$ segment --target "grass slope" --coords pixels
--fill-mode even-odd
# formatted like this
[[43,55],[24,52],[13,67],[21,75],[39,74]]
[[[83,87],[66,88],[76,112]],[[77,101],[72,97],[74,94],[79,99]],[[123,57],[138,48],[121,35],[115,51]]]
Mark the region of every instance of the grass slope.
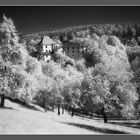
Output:
[[[96,118],[92,120],[89,119],[76,116],[72,117],[70,116],[66,113],[63,115],[58,116],[56,112],[51,112],[49,111],[45,113],[43,109],[41,108],[36,106],[36,108],[40,111],[30,109],[24,106],[12,102],[8,100],[6,100],[5,105],[6,107],[2,109],[1,107],[0,110],[0,134],[140,134],[140,130],[139,127],[134,126],[140,123],[136,122],[122,122],[114,120],[110,121],[110,123],[106,124],[105,125],[101,119]],[[132,123],[135,128],[129,127],[124,124],[129,124],[127,123]],[[121,126],[121,124],[125,125],[126,126]]]

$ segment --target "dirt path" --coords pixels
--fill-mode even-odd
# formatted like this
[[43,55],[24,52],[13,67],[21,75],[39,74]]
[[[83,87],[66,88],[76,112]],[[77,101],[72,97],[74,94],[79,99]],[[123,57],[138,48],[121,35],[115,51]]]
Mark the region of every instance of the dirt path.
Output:
[[6,104],[4,105],[8,108],[6,109],[0,109],[0,134],[140,134],[140,129],[138,129],[127,127],[111,124],[105,124],[100,120],[93,120],[77,117],[72,117],[67,114],[59,116],[58,116],[56,112],[50,112],[50,111],[45,113],[40,111],[36,111],[29,109],[28,109],[23,106],[19,105],[15,103],[11,103],[10,101],[6,100]]

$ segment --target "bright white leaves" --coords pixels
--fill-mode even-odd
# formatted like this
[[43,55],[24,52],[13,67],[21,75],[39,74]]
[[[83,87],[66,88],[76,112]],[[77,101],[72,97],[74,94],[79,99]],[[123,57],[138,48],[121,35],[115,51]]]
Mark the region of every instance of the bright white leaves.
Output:
[[[32,100],[37,91],[39,90],[39,83],[41,83],[41,77],[43,80],[43,77],[41,65],[36,59],[30,57],[27,52],[23,45],[18,42],[18,38],[14,23],[13,22],[12,20],[7,18],[4,15],[3,20],[3,21],[0,25],[0,32],[1,40],[0,38],[1,46],[0,44],[1,53],[0,53],[2,64],[1,62],[1,66],[4,65],[3,67],[7,68],[5,69],[7,70],[3,71],[2,70],[1,81],[5,81],[6,86],[8,90],[4,90],[4,92],[6,96],[10,96],[13,98],[17,98],[28,102]],[[40,85],[44,85],[42,84],[40,84]],[[4,80],[6,79],[7,81]]]
[[[137,95],[135,86],[132,82],[131,84],[131,79],[133,78],[133,74],[130,68],[130,66],[126,52],[126,50],[124,46],[117,37],[113,36],[102,36],[98,41],[93,40],[88,41],[85,43],[87,48],[88,48],[87,54],[89,54],[93,60],[90,62],[95,62],[90,65],[90,66],[94,67],[88,70],[90,70],[89,74],[86,75],[82,85],[83,89],[83,96],[87,98],[91,103],[90,104],[91,110],[95,105],[98,106],[103,106],[107,107],[107,111],[113,114],[115,110],[119,110],[119,111],[123,117],[132,117],[134,114],[134,105],[138,99],[138,95]],[[96,45],[92,42],[98,42],[98,45],[94,46]],[[112,112],[113,109],[114,111]]]

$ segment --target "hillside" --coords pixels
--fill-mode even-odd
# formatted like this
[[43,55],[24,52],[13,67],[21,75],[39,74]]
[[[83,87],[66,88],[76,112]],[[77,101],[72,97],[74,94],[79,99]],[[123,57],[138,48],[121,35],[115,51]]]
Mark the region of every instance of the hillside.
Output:
[[52,38],[56,36],[58,36],[62,42],[68,41],[76,37],[85,38],[83,37],[91,36],[91,38],[93,34],[97,34],[98,36],[107,35],[113,35],[119,38],[123,44],[127,44],[128,45],[133,46],[140,43],[140,38],[139,40],[140,32],[140,24],[138,23],[126,23],[122,24],[100,24],[86,25],[82,25],[70,27],[58,29],[56,29],[49,31],[45,31],[33,33],[27,34],[20,34],[20,36],[21,40],[25,40],[29,43],[32,40],[37,40],[44,36],[49,36]]
[[[140,97],[140,63],[139,52],[140,50],[138,44],[133,47],[124,45],[122,41],[124,38],[131,41],[140,35],[138,31],[139,27],[135,30],[130,30],[132,26],[124,26],[128,28],[120,26],[116,27],[112,26],[95,26],[93,32],[87,32],[90,30],[79,30],[75,32],[77,35],[71,33],[72,41],[82,44],[84,50],[81,51],[83,57],[81,60],[75,61],[64,54],[59,52],[53,53],[53,59],[47,63],[31,56],[28,51],[35,51],[33,44],[30,47],[26,41],[22,43],[19,40],[15,26],[12,20],[4,16],[3,17],[3,21],[0,25],[0,34],[2,35],[0,49],[1,50],[0,57],[0,114],[0,133],[3,134],[140,134],[139,127],[140,129]],[[117,36],[107,35],[105,31],[109,31],[111,35],[116,29],[120,36],[121,34],[120,40]],[[64,115],[60,115],[61,111],[61,107],[66,109],[71,113],[67,113]],[[68,38],[67,31],[61,39],[66,43]],[[35,104],[42,106],[44,109],[34,105]],[[48,107],[52,110],[55,112],[49,112]],[[35,44],[35,40],[30,40],[30,41]],[[33,107],[26,105],[31,103]],[[116,120],[113,118],[118,118],[121,120]],[[94,32],[96,28],[98,33]],[[80,117],[74,115],[77,113]],[[94,119],[88,119],[89,116]],[[53,109],[57,108],[58,112]],[[128,57],[128,53],[132,58]],[[80,50],[75,49],[80,53]],[[102,27],[101,30],[98,28]]]
[[[114,124],[113,123],[121,122],[122,121],[111,120],[109,124],[104,124],[102,120],[98,118],[99,119],[95,118],[92,120],[76,116],[72,117],[68,115],[68,112],[63,115],[58,116],[56,112],[50,112],[50,111],[45,113],[43,109],[39,107],[35,106],[37,107],[39,111],[26,108],[27,107],[12,102],[8,100],[6,100],[5,107],[6,108],[0,109],[0,134],[140,134],[139,127],[138,129]],[[132,122],[135,123],[137,122]]]

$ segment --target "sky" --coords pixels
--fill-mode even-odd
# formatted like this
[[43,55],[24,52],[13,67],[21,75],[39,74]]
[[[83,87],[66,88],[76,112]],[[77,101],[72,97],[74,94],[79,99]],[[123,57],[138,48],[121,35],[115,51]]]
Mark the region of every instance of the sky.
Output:
[[138,5],[137,7],[131,6],[0,6],[0,20],[2,20],[2,15],[4,14],[8,17],[12,18],[16,26],[18,32],[23,33],[31,33],[56,29],[67,27],[82,25],[91,24],[102,24],[107,23],[105,24],[112,23],[134,23],[139,22],[140,24],[140,8]]

